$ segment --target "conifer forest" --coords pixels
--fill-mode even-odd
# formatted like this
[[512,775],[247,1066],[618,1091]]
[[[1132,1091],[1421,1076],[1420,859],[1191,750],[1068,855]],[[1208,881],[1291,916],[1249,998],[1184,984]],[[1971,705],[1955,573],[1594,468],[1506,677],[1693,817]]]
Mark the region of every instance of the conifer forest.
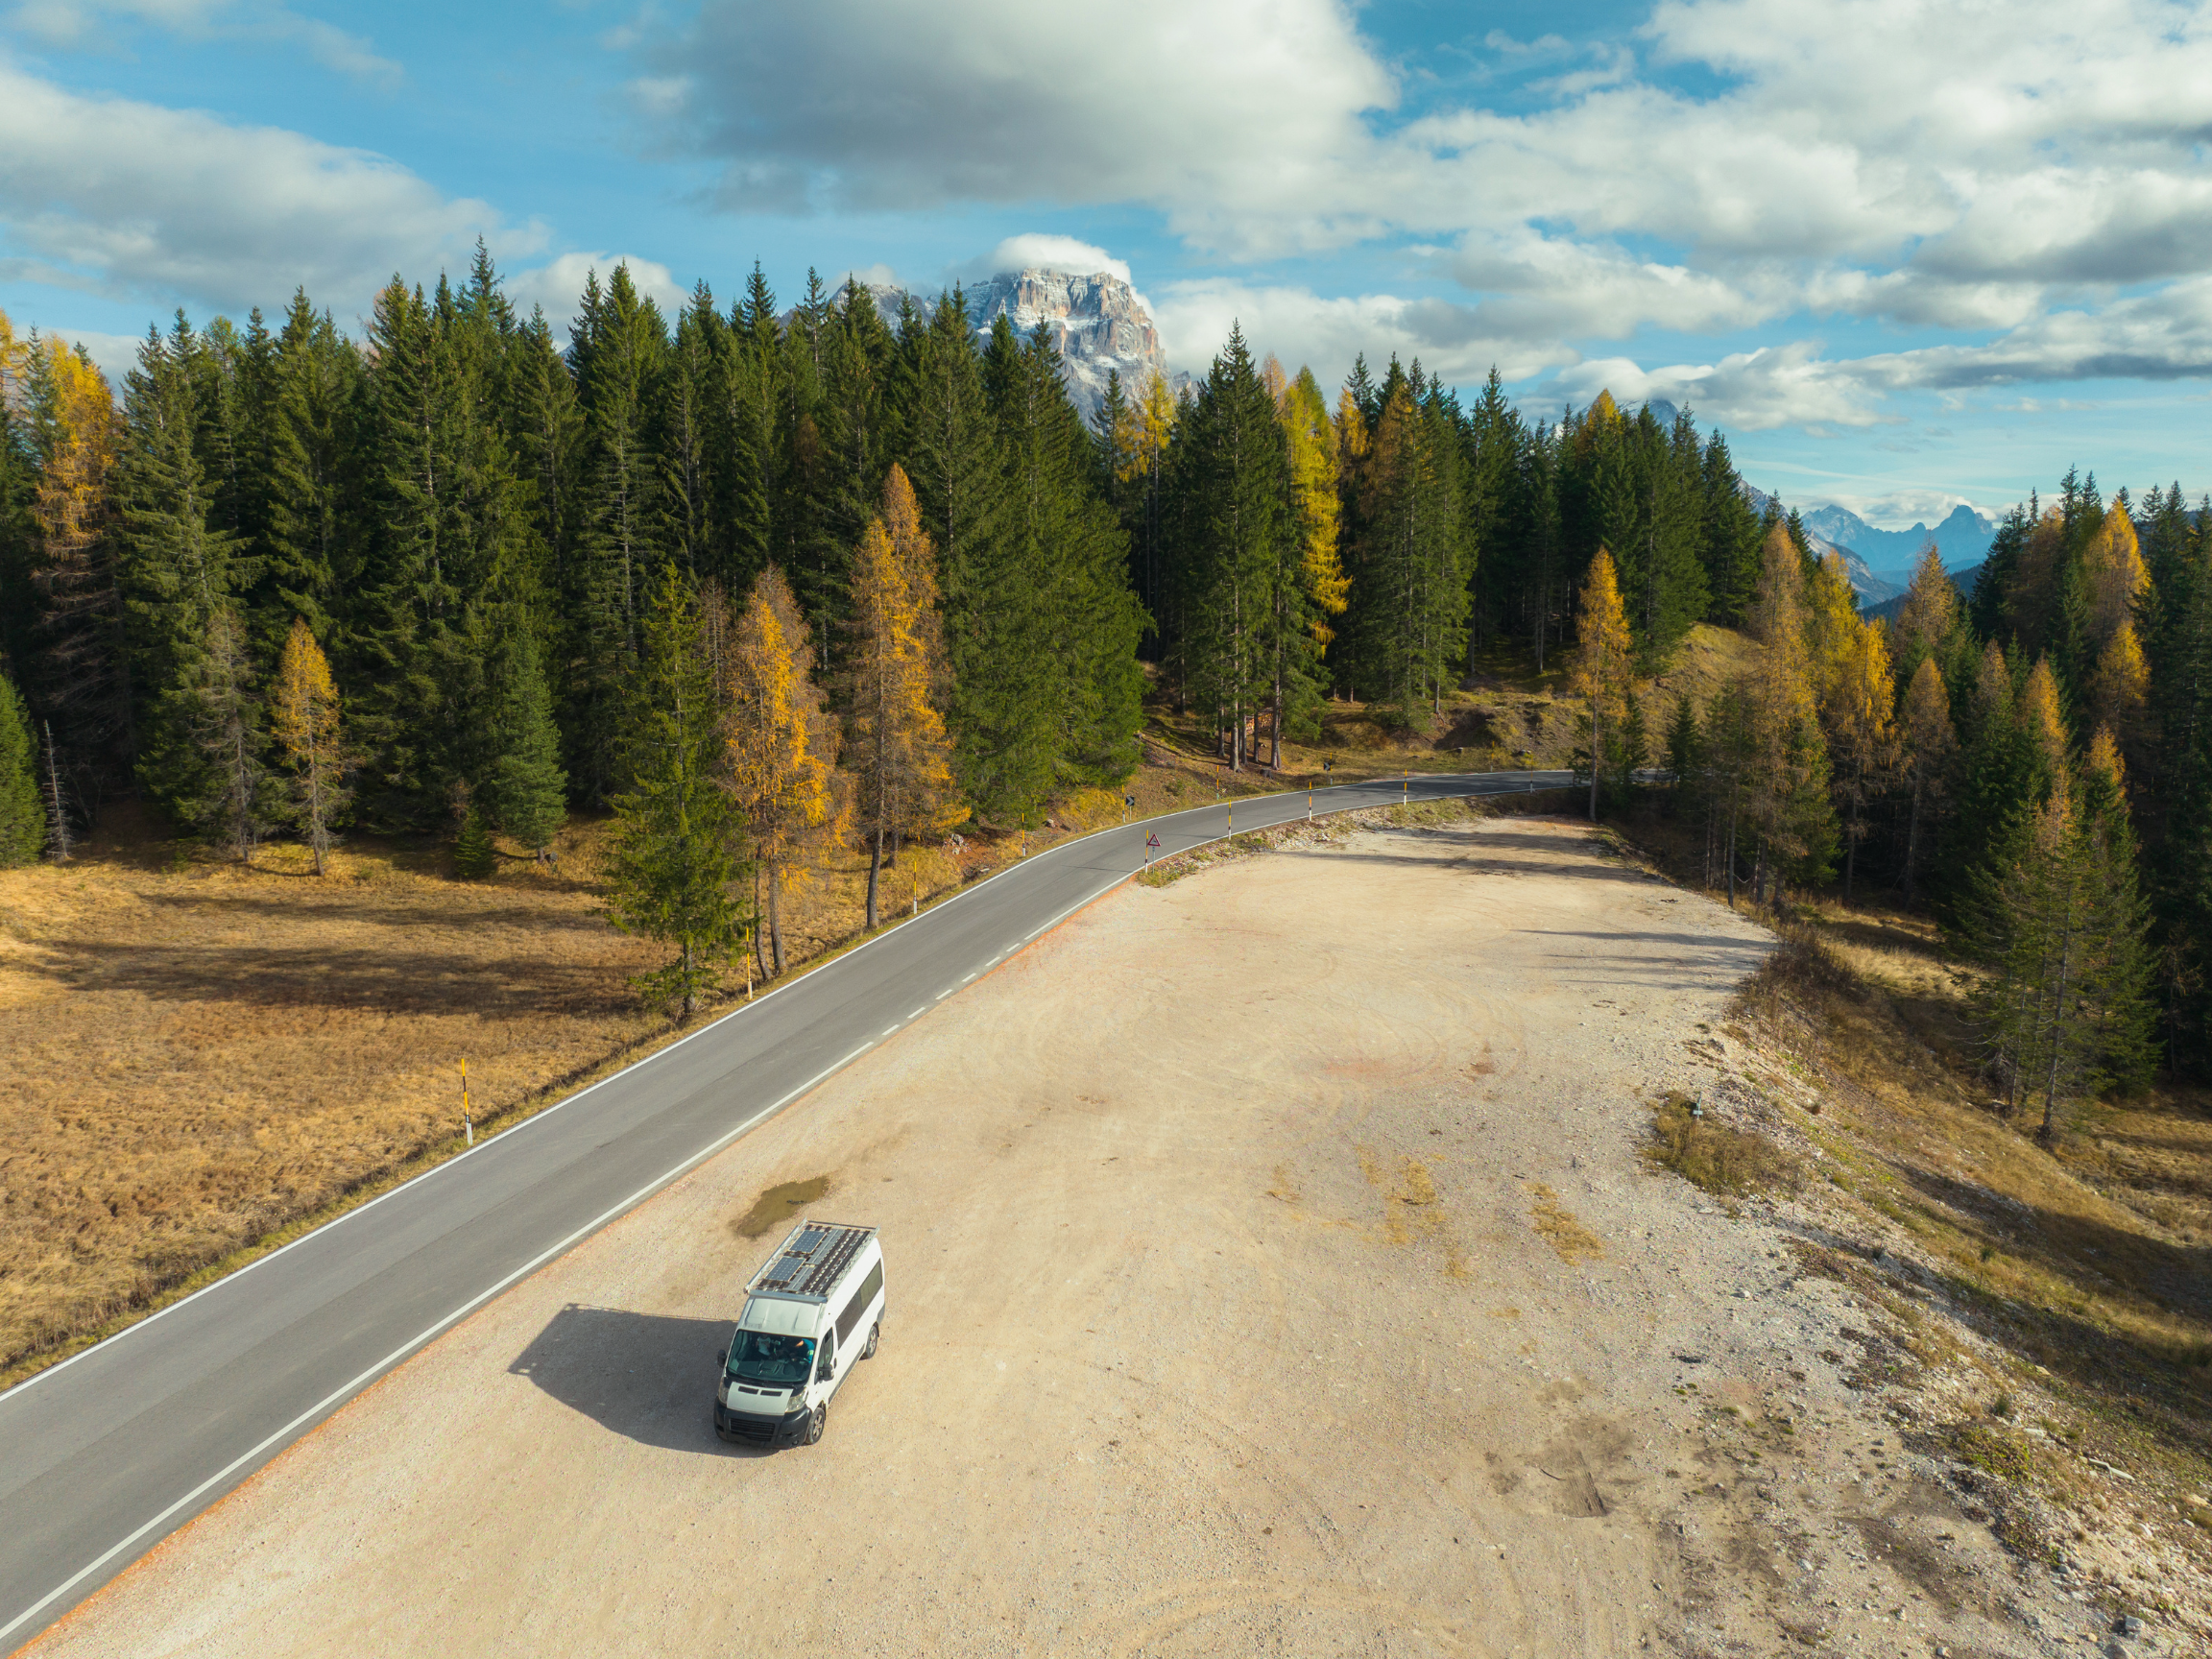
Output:
[[[1495,375],[1470,399],[1396,359],[1329,389],[1233,338],[1194,386],[1112,384],[1094,420],[1070,402],[1050,340],[971,319],[958,290],[888,322],[859,285],[780,303],[757,271],[729,305],[702,285],[671,319],[618,268],[589,282],[567,338],[512,307],[484,254],[463,281],[388,285],[356,338],[300,293],[280,317],[151,330],[120,388],[65,341],[0,330],[0,861],[65,858],[106,804],[130,795],[248,863],[268,836],[297,837],[318,860],[347,832],[446,839],[463,876],[490,869],[496,836],[528,854],[579,810],[613,815],[611,919],[669,948],[653,993],[688,1013],[757,928],[781,968],[775,895],[824,845],[838,841],[881,866],[902,840],[1039,825],[1057,796],[1132,775],[1148,700],[1198,719],[1229,769],[1276,769],[1339,699],[1398,729],[1425,729],[1477,665],[1509,658],[1573,693],[1583,710],[1588,811],[1662,818],[1701,851],[1703,880],[1743,902],[1821,888],[1932,909],[1976,979],[1993,1087],[2048,1114],[2083,1092],[2212,1067],[2212,514],[2173,486],[2103,496],[2092,475],[2014,510],[1963,591],[1930,549],[1894,615],[1863,615],[1839,558],[1818,559],[1796,516],[1745,489],[1722,435],[1612,401],[1529,418]],[[1706,700],[1658,687],[1698,623],[1741,633],[1746,666]]]

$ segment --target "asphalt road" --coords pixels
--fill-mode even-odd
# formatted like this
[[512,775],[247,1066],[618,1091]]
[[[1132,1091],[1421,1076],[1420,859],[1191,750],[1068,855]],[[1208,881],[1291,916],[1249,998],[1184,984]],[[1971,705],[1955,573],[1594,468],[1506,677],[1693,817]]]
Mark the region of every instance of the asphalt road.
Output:
[[[0,1396],[0,1645],[23,1644],[437,1334],[784,1107],[1142,866],[1150,832],[1162,857],[1222,836],[1229,813],[1218,804],[1106,830],[1041,853],[659,1052]],[[1316,791],[1317,812],[1432,798],[1563,787],[1568,773],[1518,772],[1393,780]],[[1235,829],[1259,830],[1306,816],[1304,791],[1235,802]]]

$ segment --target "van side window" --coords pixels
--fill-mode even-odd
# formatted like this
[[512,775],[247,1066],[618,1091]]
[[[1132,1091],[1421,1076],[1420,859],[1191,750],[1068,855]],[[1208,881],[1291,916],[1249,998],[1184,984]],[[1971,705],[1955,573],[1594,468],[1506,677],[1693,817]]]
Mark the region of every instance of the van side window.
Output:
[[816,1375],[818,1381],[827,1381],[834,1375],[834,1357],[836,1344],[834,1334],[826,1332],[821,1339],[820,1360]]
[[837,1319],[835,1329],[839,1340],[849,1339],[854,1325],[874,1302],[882,1286],[883,1278],[882,1262],[878,1260]]

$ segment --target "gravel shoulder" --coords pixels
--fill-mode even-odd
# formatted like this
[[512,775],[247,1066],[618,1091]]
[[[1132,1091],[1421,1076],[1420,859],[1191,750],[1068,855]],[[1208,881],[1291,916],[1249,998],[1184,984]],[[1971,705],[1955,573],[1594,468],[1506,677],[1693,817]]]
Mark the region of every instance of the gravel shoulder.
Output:
[[[1717,1201],[1640,1161],[1655,1098],[1711,1078],[1695,1051],[1772,942],[1753,925],[1614,858],[1578,825],[1496,818],[1459,827],[1374,830],[1227,864],[1163,888],[1123,887],[420,1355],[39,1640],[36,1654],[667,1653],[1771,1653],[1816,1631],[1849,1654],[2056,1652],[2069,1615],[1897,1438],[1863,1379],[1863,1315],[1843,1285],[1800,1271],[1784,1215]],[[771,1454],[718,1444],[709,1419],[713,1358],[767,1239],[735,1231],[766,1188],[826,1177],[812,1214],[882,1227],[891,1292],[881,1349],[840,1391],[821,1445]]]

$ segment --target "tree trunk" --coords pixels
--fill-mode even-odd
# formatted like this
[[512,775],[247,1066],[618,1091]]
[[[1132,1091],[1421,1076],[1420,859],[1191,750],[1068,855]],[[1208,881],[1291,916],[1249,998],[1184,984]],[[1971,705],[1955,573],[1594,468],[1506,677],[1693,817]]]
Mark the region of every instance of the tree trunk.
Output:
[[1854,886],[1856,850],[1861,831],[1863,768],[1861,778],[1855,781],[1852,796],[1852,815],[1847,834],[1845,898],[1846,903],[1851,902]]
[[883,829],[878,825],[872,840],[870,868],[866,895],[866,928],[872,932],[878,925],[878,883],[883,861]]
[[1737,794],[1738,784],[1732,778],[1731,800],[1726,847],[1727,881],[1728,899],[1731,908],[1735,908],[1737,897],[1737,842],[1739,816]]
[[[2045,1110],[2037,1140],[2046,1147],[2055,1143],[2057,1134],[2059,1071],[2066,1022],[2066,994],[2075,930],[2073,920],[2069,915],[2060,937],[2050,1040],[2050,1055],[2047,1070]],[[2066,892],[2069,911],[2073,895],[2071,881]]]
[[781,926],[780,903],[780,867],[771,865],[769,876],[769,901],[770,937],[774,975],[781,978],[785,970],[785,952]]
[[1916,766],[1909,819],[1908,841],[1903,880],[1903,897],[1908,905],[1913,902],[1915,895],[1915,880],[1923,783],[1918,766]]
[[1591,756],[1592,775],[1588,820],[1595,825],[1598,820],[1599,781],[1601,751],[1601,717],[1598,698],[1592,697],[1593,740]]
[[686,1024],[696,1016],[698,1005],[697,988],[694,974],[694,956],[692,940],[688,936],[683,942],[683,996],[678,1024]]

